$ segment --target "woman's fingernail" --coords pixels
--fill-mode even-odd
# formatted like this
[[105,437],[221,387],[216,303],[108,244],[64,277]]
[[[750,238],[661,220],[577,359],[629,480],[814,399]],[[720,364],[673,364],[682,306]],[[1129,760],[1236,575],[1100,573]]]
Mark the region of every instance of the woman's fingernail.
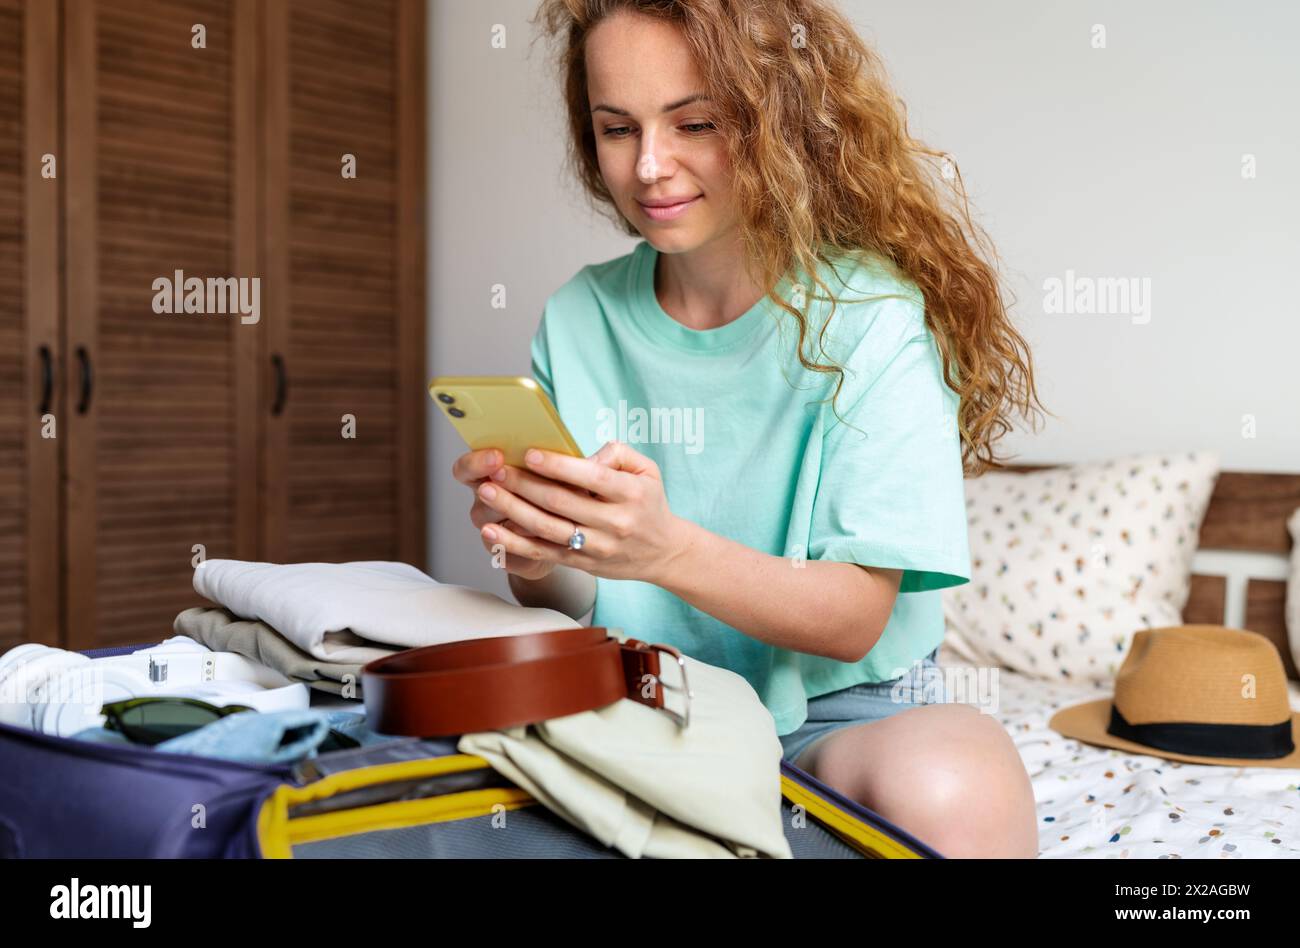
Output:
[[495,529],[491,527],[486,527],[483,532],[484,537],[489,540],[497,540],[497,533]]
[[524,455],[527,462],[535,465],[540,463],[542,460],[542,456],[541,452],[535,449],[531,449]]
[[503,466],[491,475],[492,479],[498,482],[503,482],[507,474]]
[[479,496],[486,500],[490,500],[494,498],[496,494],[496,489],[489,484],[484,483],[479,489]]

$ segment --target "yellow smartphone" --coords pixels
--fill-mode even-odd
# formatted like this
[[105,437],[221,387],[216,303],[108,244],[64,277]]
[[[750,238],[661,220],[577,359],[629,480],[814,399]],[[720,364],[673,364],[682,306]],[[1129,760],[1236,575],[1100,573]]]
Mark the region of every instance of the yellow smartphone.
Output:
[[527,469],[524,454],[528,448],[535,447],[581,458],[585,456],[565,426],[547,395],[532,378],[496,376],[450,377],[433,378],[429,384],[429,395],[472,450],[496,448],[502,451],[505,464]]

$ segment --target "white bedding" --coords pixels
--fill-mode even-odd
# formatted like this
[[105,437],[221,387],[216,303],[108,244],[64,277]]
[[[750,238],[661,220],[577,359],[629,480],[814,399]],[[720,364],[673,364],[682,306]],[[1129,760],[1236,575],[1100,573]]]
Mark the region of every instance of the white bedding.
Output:
[[[1104,748],[1067,738],[1048,728],[1047,721],[1062,706],[1107,696],[1110,692],[1083,685],[1043,681],[1000,668],[996,716],[1013,738],[1031,779],[1037,805],[1040,857],[1089,858],[1297,858],[1300,854],[1300,769],[1212,766],[1184,763]],[[971,667],[944,647],[937,658],[941,667]],[[1300,709],[1300,682],[1289,682],[1292,708]]]

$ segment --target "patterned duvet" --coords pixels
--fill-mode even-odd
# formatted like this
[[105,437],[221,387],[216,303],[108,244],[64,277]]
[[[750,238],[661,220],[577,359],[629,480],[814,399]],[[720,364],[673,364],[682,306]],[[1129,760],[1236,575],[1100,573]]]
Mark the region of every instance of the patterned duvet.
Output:
[[[999,671],[996,716],[1012,736],[1033,783],[1038,814],[1040,858],[1300,858],[1300,770],[1260,767],[1228,767],[1183,763],[1084,744],[1048,729],[1047,720],[1062,706],[1107,696],[1108,692],[1074,684],[1043,681],[1003,669]],[[941,667],[971,667],[942,648],[938,657]],[[1290,683],[1292,708],[1300,708],[1300,683]]]

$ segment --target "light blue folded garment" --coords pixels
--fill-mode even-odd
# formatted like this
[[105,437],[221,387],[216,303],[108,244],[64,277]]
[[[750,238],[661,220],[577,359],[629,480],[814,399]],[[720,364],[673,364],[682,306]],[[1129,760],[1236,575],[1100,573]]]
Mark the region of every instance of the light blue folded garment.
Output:
[[311,754],[327,737],[331,726],[329,713],[308,708],[271,712],[241,712],[227,715],[186,734],[164,741],[154,746],[157,751],[212,757],[248,763],[280,763],[296,761]]
[[[313,756],[332,728],[364,745],[393,740],[392,736],[377,733],[366,727],[366,714],[344,710],[308,709],[272,712],[244,712],[228,715],[193,731],[154,745],[154,749],[166,752],[214,757],[249,763],[283,763]],[[124,734],[101,727],[92,727],[71,735],[75,739],[103,743],[132,744]]]
[[383,734],[372,730],[367,726],[367,718],[364,712],[357,712],[345,710],[329,710],[330,726],[335,730],[358,741],[362,745],[367,745],[395,740],[395,736]]
[[89,741],[98,743],[131,745],[133,742],[122,733],[99,726],[94,726],[75,733],[70,736],[73,740]]

